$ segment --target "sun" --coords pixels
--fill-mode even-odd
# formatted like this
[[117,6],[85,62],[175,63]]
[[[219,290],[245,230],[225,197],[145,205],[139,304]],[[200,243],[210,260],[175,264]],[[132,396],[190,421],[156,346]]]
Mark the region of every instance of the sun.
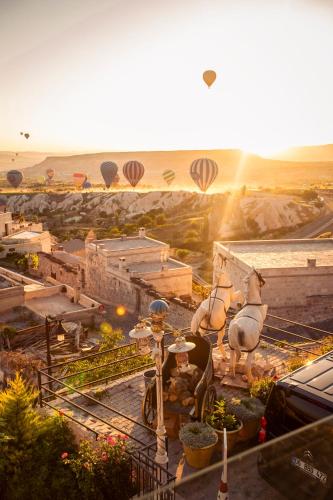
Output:
[[273,157],[278,154],[287,149],[287,147],[284,147],[276,145],[251,145],[251,146],[243,148],[244,153],[259,155],[258,156],[269,158]]

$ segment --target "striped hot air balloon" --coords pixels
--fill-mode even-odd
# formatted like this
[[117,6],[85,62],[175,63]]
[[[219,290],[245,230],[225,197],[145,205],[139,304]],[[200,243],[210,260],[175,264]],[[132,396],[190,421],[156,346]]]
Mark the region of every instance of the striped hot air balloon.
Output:
[[175,172],[173,170],[167,169],[169,170],[165,170],[162,175],[165,181],[169,186],[172,183],[175,178]]
[[218,173],[218,166],[216,162],[210,159],[203,158],[199,159],[193,161],[190,168],[190,174],[195,183],[197,184],[201,191],[205,192],[214,181]]
[[144,175],[144,166],[140,162],[133,160],[134,161],[129,161],[123,165],[123,173],[125,177],[133,187],[135,187]]
[[111,185],[114,179],[117,174],[118,169],[117,164],[111,161],[104,161],[100,166],[100,170],[105,183],[106,188],[110,188]]

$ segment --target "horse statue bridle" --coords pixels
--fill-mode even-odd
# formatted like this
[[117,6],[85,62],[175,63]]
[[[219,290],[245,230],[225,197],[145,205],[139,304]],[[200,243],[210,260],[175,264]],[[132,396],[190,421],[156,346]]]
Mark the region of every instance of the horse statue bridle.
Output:
[[257,277],[259,281],[259,285],[261,289],[265,284],[266,282],[265,280],[262,276],[261,273],[259,273],[254,267],[253,270]]

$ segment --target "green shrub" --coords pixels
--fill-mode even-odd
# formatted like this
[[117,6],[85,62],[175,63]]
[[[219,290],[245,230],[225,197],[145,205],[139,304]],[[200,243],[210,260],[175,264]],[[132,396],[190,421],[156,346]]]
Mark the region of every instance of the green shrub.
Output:
[[258,419],[264,415],[264,411],[265,409],[263,403],[259,399],[250,397],[246,397],[241,399],[237,398],[233,398],[227,402],[227,411],[235,415],[237,419],[242,421],[243,423]]
[[228,413],[227,408],[226,402],[223,398],[215,403],[215,406],[213,412],[207,416],[206,421],[210,426],[217,430],[223,430],[224,427],[229,431],[235,430],[239,428],[240,424],[239,420],[238,420],[234,414]]
[[268,377],[264,377],[254,382],[253,382],[250,388],[250,394],[251,396],[259,399],[265,405],[266,405],[269,395],[274,384],[274,380],[272,378]]
[[287,360],[287,368],[289,372],[291,372],[305,365],[307,360],[306,359],[306,358],[300,356],[296,356]]
[[115,437],[109,436],[104,439],[99,441],[97,445],[93,446],[90,442],[86,441],[81,442],[78,453],[71,454],[66,451],[62,453],[63,461],[73,473],[76,479],[78,492],[81,494],[81,498],[88,500],[98,500],[102,499],[115,500],[122,499],[126,500],[132,497],[136,493],[134,483],[131,474],[131,468],[129,456],[130,447],[126,436],[119,435]]
[[190,253],[191,252],[187,249],[185,249],[179,248],[181,249],[177,249],[176,254],[177,257],[182,260],[183,259],[185,259]]
[[75,451],[74,439],[64,420],[59,417],[42,417],[34,407],[38,392],[26,385],[18,374],[15,379],[9,382],[9,388],[0,394],[0,472],[1,498],[5,500],[50,500],[56,498],[74,499],[79,498],[76,492],[73,473],[67,471],[61,460],[60,456],[65,446],[71,453]]

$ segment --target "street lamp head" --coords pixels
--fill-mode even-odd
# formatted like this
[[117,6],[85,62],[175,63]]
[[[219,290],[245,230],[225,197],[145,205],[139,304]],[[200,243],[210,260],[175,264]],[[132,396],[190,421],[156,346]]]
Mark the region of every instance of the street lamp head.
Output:
[[169,310],[169,306],[166,301],[165,301],[161,299],[157,299],[152,302],[149,306],[149,311],[151,316],[160,319],[164,319],[166,316]]
[[130,337],[136,340],[137,348],[140,354],[147,354],[151,351],[150,344],[150,338],[152,335],[152,331],[150,327],[144,322],[139,322],[129,333]]

